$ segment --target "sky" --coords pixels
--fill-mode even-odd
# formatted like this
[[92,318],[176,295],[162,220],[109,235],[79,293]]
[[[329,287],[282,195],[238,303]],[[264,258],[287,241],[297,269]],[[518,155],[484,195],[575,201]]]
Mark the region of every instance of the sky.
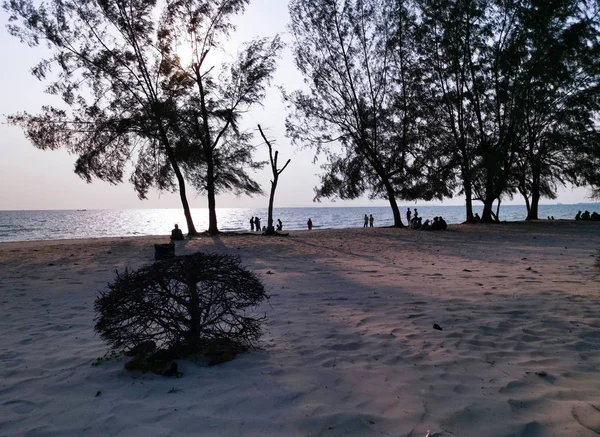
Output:
[[[90,185],[73,173],[76,157],[63,150],[41,151],[30,144],[19,127],[6,125],[6,116],[23,111],[35,113],[44,105],[60,105],[60,100],[44,93],[45,85],[30,74],[30,69],[47,53],[44,48],[31,48],[9,35],[5,28],[8,18],[4,11],[0,11],[0,48],[5,64],[0,70],[0,83],[2,87],[0,98],[0,210],[89,209],[177,208],[181,206],[178,194],[150,192],[147,200],[139,200],[126,175],[125,183],[115,186],[95,179]],[[313,163],[314,154],[311,150],[295,148],[285,136],[285,109],[278,86],[283,86],[288,92],[302,87],[302,76],[296,71],[289,46],[282,55],[270,90],[262,107],[257,107],[245,116],[245,125],[254,128],[259,122],[279,153],[280,166],[290,159],[290,164],[280,176],[275,199],[275,207],[350,206],[387,206],[387,201],[364,198],[348,201],[323,201],[317,204],[313,202],[314,188],[319,182],[320,163]],[[253,0],[243,16],[236,19],[237,29],[228,45],[233,48],[254,37],[272,36],[279,33],[287,43],[290,39],[285,27],[289,21],[286,0]],[[270,166],[255,173],[255,178],[261,185],[266,195],[253,197],[225,194],[217,197],[217,207],[229,207],[267,208],[271,176]],[[575,203],[588,201],[589,189],[566,187],[560,189],[556,200],[543,199],[542,203]],[[206,208],[206,196],[189,194],[191,208]],[[268,160],[268,148],[263,144],[254,155],[257,160]],[[461,205],[465,202],[460,196],[442,202],[448,205]],[[520,196],[503,204],[524,204]],[[255,144],[263,143],[257,132]],[[409,203],[423,205],[428,203],[419,201]]]

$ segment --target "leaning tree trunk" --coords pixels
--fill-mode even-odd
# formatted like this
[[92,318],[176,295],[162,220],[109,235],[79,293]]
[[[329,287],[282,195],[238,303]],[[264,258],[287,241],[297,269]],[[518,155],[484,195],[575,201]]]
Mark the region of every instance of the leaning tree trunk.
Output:
[[403,228],[404,226],[401,219],[401,214],[397,203],[395,197],[395,193],[393,189],[389,183],[385,183],[386,188],[389,202],[393,213],[394,221],[394,227]]
[[180,199],[184,210],[184,214],[188,231],[188,236],[193,236],[198,235],[194,225],[186,193],[185,182],[183,175],[176,159],[166,137],[166,134],[163,133],[163,141],[165,145],[167,156],[175,174],[178,182]]

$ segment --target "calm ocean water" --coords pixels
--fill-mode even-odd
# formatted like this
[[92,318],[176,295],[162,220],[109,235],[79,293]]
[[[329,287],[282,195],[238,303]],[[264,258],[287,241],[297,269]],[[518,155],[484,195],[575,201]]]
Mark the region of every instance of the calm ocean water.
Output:
[[[50,210],[28,211],[0,211],[0,241],[52,240],[59,239],[152,235],[168,235],[174,223],[178,223],[186,231],[184,215],[181,209],[137,209],[133,210]],[[376,227],[393,225],[393,219],[390,207],[316,207],[314,208],[275,208],[274,213],[274,220],[281,219],[284,225],[284,230],[293,230],[306,229],[306,221],[310,216],[316,229],[362,227],[364,214],[373,214]],[[261,218],[261,224],[266,226],[267,216],[267,209],[229,208],[222,208],[217,210],[219,229],[223,231],[250,231],[249,224],[250,217],[257,216]],[[560,205],[540,205],[540,219],[551,215],[556,219],[572,219],[579,210],[600,211],[600,203],[590,204]],[[426,219],[441,215],[450,224],[464,222],[464,206],[417,206],[420,216]],[[501,206],[500,219],[507,221],[523,220],[526,215],[525,206],[515,205]],[[198,232],[208,228],[208,213],[206,209],[193,209],[192,214]],[[401,209],[406,224],[405,213],[407,206]],[[481,213],[481,206],[473,211]],[[416,206],[411,205],[411,210]]]

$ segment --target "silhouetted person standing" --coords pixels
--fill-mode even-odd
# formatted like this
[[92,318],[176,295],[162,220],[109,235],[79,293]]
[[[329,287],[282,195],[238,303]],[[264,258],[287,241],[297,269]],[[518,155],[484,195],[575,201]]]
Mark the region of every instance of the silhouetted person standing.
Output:
[[254,217],[251,217],[250,221],[251,231],[254,231]]
[[184,240],[184,237],[182,232],[180,228],[179,230],[178,224],[175,224],[174,227],[175,228],[171,231],[171,235],[170,239],[174,241],[179,240]]
[[411,220],[411,212],[410,208],[407,208],[406,215],[408,225],[410,226]]
[[278,231],[282,231],[282,229],[283,225],[281,220],[279,218],[277,221],[278,223],[276,229]]
[[369,218],[368,217],[366,213],[364,216],[364,223],[363,227],[365,228],[368,227]]
[[373,227],[374,221],[374,216],[373,218],[372,213],[369,217],[369,221],[370,227]]
[[311,218],[309,218],[307,222],[308,229],[309,231],[312,230],[313,224]]
[[261,230],[260,219],[257,217],[256,216],[254,221],[256,230],[258,232],[262,231]]

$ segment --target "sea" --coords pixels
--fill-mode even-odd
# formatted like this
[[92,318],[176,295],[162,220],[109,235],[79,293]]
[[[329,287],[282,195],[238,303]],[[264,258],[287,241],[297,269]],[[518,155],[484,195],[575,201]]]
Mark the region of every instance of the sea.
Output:
[[[176,222],[186,232],[186,224],[182,209],[128,209],[126,210],[22,210],[18,211],[0,210],[0,242],[19,241],[139,236],[150,235],[168,235]],[[333,229],[362,227],[364,215],[374,215],[374,227],[392,226],[393,222],[392,210],[388,207],[324,207],[274,208],[274,221],[280,218],[283,223],[283,230],[301,230],[307,228],[306,221],[311,218],[314,229]],[[218,227],[220,231],[237,232],[250,231],[250,217],[260,217],[262,226],[267,224],[267,208],[217,208]],[[573,219],[578,210],[600,211],[600,203],[582,203],[571,205],[562,204],[546,205],[539,205],[539,219],[550,217],[557,219]],[[461,223],[465,218],[465,206],[420,206],[410,205],[411,211],[416,207],[423,219],[441,216],[450,224]],[[502,205],[500,211],[500,221],[523,221],[527,215],[525,205]],[[192,209],[192,216],[197,230],[202,231],[208,229],[208,209]],[[405,224],[407,205],[401,208],[402,219]],[[475,206],[473,210],[481,215],[482,208]]]

